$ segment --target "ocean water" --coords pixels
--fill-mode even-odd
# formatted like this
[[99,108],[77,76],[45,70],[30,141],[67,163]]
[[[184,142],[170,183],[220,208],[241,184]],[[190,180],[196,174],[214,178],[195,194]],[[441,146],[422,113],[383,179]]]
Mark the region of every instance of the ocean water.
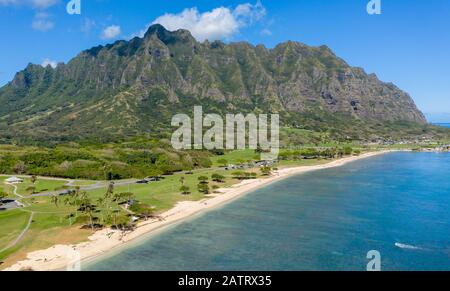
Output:
[[292,177],[251,193],[225,206],[176,225],[157,235],[142,241],[132,247],[127,248],[84,266],[83,270],[233,270],[237,271],[254,270],[365,270],[368,262],[367,254],[371,249],[381,252],[381,270],[450,270],[450,154],[422,153],[402,153],[388,154],[354,162],[343,167],[318,171]]
[[436,123],[435,125],[441,126],[442,127],[446,127],[450,128],[450,123]]

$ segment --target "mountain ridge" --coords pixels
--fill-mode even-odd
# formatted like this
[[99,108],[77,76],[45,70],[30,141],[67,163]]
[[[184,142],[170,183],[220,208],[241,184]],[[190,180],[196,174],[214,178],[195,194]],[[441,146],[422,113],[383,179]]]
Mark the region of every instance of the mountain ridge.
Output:
[[5,105],[0,108],[0,135],[10,138],[17,136],[34,136],[46,134],[65,139],[95,136],[100,132],[120,136],[168,130],[167,123],[174,113],[191,113],[193,105],[203,105],[207,110],[220,113],[231,112],[279,112],[285,117],[282,121],[286,126],[299,126],[298,116],[326,117],[332,120],[341,117],[355,124],[367,124],[401,122],[425,125],[427,121],[410,96],[393,84],[380,81],[375,74],[368,74],[361,68],[350,67],[343,59],[336,56],[327,46],[311,47],[298,42],[288,41],[269,49],[262,45],[255,45],[245,42],[224,43],[220,41],[199,43],[187,30],[169,31],[160,25],[152,25],[142,38],[136,37],[128,41],[120,40],[113,43],[84,50],[66,64],[58,64],[56,68],[30,64],[23,70],[17,73],[12,81],[0,89],[0,102]]

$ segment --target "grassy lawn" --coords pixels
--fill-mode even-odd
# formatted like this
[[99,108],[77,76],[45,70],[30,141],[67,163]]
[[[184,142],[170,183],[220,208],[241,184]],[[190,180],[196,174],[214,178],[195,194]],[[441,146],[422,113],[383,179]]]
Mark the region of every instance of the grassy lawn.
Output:
[[19,210],[12,210],[10,211],[6,211],[0,212],[0,249],[3,249],[5,247],[15,239],[25,227],[29,219],[30,214]]
[[[201,176],[207,176],[211,179],[211,174],[215,173],[219,173],[227,178],[225,183],[216,183],[211,181],[209,182],[210,186],[217,185],[221,187],[226,187],[238,182],[235,180],[231,179],[231,173],[223,170],[217,170],[213,171],[209,170],[197,170],[192,175],[182,174],[177,174],[170,176],[166,176],[163,180],[146,184],[134,184],[123,186],[119,186],[115,187],[115,192],[119,193],[128,192],[134,193],[137,200],[144,203],[155,207],[157,211],[164,211],[173,207],[177,202],[184,201],[196,201],[205,198],[205,195],[198,191],[197,186],[199,182],[198,179]],[[94,200],[103,197],[106,189],[95,189],[97,190],[88,191],[89,194]],[[182,195],[180,189],[182,185],[180,180],[184,176],[184,185],[189,187],[191,194],[187,195]]]
[[26,203],[28,205],[27,210],[34,211],[40,213],[60,213],[68,215],[73,209],[65,205],[64,204],[62,200],[58,203],[58,206],[51,202],[51,198],[49,197],[35,197],[31,198],[27,198],[22,200],[22,202]]
[[[72,183],[70,187],[65,186],[70,180],[56,180],[41,178],[39,177],[33,185],[29,177],[20,177],[24,179],[24,183],[17,184],[17,193],[26,196],[32,194],[31,191],[26,190],[30,187],[35,187],[35,193],[49,192],[61,190],[66,189],[72,189],[77,186],[84,187],[93,185],[97,183],[97,181],[77,180]],[[0,191],[4,191],[9,194],[11,198],[18,198],[12,194],[14,188],[9,185],[4,184],[4,181],[8,178],[5,176],[0,178]]]
[[222,160],[222,159],[226,160],[229,164],[239,164],[254,160],[260,160],[260,155],[256,153],[255,152],[254,150],[250,150],[246,149],[248,150],[238,150],[225,153],[225,155],[221,156],[215,156],[211,158],[214,167],[222,166],[221,165],[218,161]]
[[84,187],[93,185],[99,182],[97,181],[91,181],[77,180],[79,181],[75,181],[70,185],[75,186],[77,186]]
[[27,191],[27,188],[31,187],[35,187],[36,189],[36,193],[52,191],[61,190],[63,187],[67,182],[68,181],[52,180],[47,180],[40,178],[38,178],[36,182],[33,184],[29,178],[25,178],[24,183],[18,184],[18,188],[17,192],[22,195],[27,195],[31,194],[30,191]]
[[11,186],[7,185],[4,184],[5,179],[7,179],[7,177],[0,177],[0,191],[4,192],[8,194],[8,197],[6,198],[17,198],[12,192],[13,188]]
[[[51,191],[55,191],[58,190],[63,189],[64,185],[69,181],[59,180],[52,180],[48,179],[38,178],[34,185],[29,177],[21,177],[25,180],[23,183],[17,184],[17,193],[21,195],[29,195],[32,193],[29,191],[27,191],[28,188],[33,186],[36,190],[36,193]],[[3,188],[6,192],[12,196],[13,189],[10,185],[6,185],[4,182],[7,177],[0,177],[0,188]]]
[[7,189],[7,186],[3,184],[3,182],[0,178],[0,192],[2,192],[9,193],[9,189]]

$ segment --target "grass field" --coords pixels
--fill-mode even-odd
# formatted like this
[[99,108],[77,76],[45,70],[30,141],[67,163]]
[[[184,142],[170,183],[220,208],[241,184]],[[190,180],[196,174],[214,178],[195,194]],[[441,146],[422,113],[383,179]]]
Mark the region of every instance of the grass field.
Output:
[[22,195],[27,195],[32,194],[31,192],[27,190],[30,187],[35,187],[35,193],[39,193],[43,192],[54,191],[63,189],[65,184],[69,181],[51,180],[47,180],[40,178],[33,184],[30,179],[31,178],[25,178],[23,183],[17,185],[17,192]]
[[79,186],[81,187],[86,186],[90,186],[95,184],[99,181],[75,181],[70,185],[75,186]]
[[239,164],[247,162],[253,160],[258,160],[260,159],[260,155],[256,154],[254,150],[236,150],[238,151],[234,151],[228,152],[221,156],[214,156],[211,160],[213,164],[214,167],[223,166],[218,162],[221,160],[226,160],[228,164]]
[[[177,174],[170,176],[166,176],[163,180],[146,184],[133,184],[125,186],[119,186],[115,187],[115,192],[119,193],[128,192],[134,193],[137,200],[146,204],[153,206],[159,212],[167,210],[173,207],[178,201],[195,201],[204,198],[204,194],[200,193],[197,188],[199,182],[198,179],[201,176],[208,176],[210,179],[212,173],[218,173],[226,177],[225,183],[217,183],[210,181],[210,185],[211,187],[215,185],[222,187],[227,187],[239,181],[233,180],[230,172],[223,170],[215,170],[211,173],[211,170],[197,170],[192,175],[182,174]],[[95,199],[102,197],[105,193],[105,189],[98,189],[96,190],[88,191],[89,195]],[[190,188],[191,195],[182,195],[180,189],[182,185],[180,180],[182,176],[184,179],[184,185]]]
[[0,250],[4,248],[19,235],[21,231],[26,225],[28,221],[30,214],[19,210],[13,210],[9,211],[0,212]]
[[[66,187],[63,186],[68,183],[68,180],[57,180],[41,178],[38,178],[34,184],[30,181],[32,180],[28,177],[22,177],[18,176],[24,180],[24,182],[16,185],[17,187],[17,193],[21,195],[26,196],[33,193],[29,190],[30,186],[35,188],[35,193],[39,193],[44,192],[61,190]],[[9,177],[3,176],[5,177],[0,177],[0,188],[1,188],[13,198],[13,188],[9,185],[5,184],[5,180]]]
[[4,192],[9,194],[8,191],[10,190],[8,186],[3,183],[5,179],[4,177],[0,177],[0,192]]

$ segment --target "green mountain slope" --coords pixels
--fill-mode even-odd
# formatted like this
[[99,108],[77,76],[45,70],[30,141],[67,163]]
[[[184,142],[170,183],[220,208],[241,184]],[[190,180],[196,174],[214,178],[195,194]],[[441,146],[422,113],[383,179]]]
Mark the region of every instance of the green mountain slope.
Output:
[[32,64],[17,74],[14,79],[0,90],[0,137],[5,140],[24,138],[34,139],[67,140],[90,137],[123,137],[152,132],[167,132],[172,115],[178,113],[191,113],[194,105],[203,105],[206,112],[231,112],[280,112],[285,126],[325,130],[339,123],[341,130],[368,132],[367,137],[376,133],[383,124],[403,123],[424,126],[427,122],[408,94],[389,83],[383,83],[374,75],[369,75],[359,68],[352,68],[325,46],[311,47],[295,42],[283,43],[270,50],[261,45],[255,47],[247,43],[197,42],[187,30],[169,32],[159,25],[153,25],[144,37],[93,48],[82,52],[67,64],[59,64],[55,69]]

